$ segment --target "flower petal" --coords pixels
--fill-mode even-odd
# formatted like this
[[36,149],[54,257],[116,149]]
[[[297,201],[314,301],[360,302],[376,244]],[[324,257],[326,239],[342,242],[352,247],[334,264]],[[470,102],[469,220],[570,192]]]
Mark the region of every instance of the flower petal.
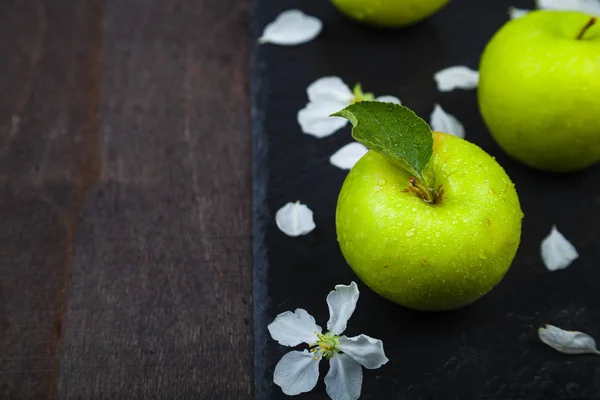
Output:
[[313,212],[306,205],[299,202],[292,203],[290,202],[277,211],[275,218],[276,223],[279,229],[287,235],[292,237],[296,237],[301,235],[305,235],[311,232],[316,226],[313,219]]
[[382,96],[375,98],[376,101],[381,102],[387,102],[396,104],[401,105],[401,101],[397,97],[388,95],[386,96]]
[[355,282],[353,282],[349,285],[336,285],[334,290],[329,293],[326,300],[329,308],[330,318],[327,324],[327,329],[336,335],[343,333],[347,326],[347,322],[356,308],[356,304],[359,297],[359,291]]
[[[309,102],[318,103],[339,103],[344,104],[343,108],[351,104],[354,95],[349,87],[345,84],[341,78],[333,76],[326,76],[328,77],[323,77],[317,80],[308,86],[307,91]],[[334,112],[339,111],[340,109],[333,111]]]
[[354,142],[346,145],[341,148],[335,153],[330,157],[330,162],[335,166],[341,169],[350,170],[356,163],[361,158],[369,151],[364,145]]
[[312,390],[316,385],[319,375],[319,365],[320,359],[315,359],[313,355],[307,349],[302,352],[298,351],[292,351],[284,355],[275,367],[273,382],[281,387],[282,391],[287,395],[297,395]]
[[435,104],[434,109],[431,115],[431,128],[436,131],[451,134],[460,138],[464,138],[465,134],[464,128],[462,124],[452,115],[445,112],[439,104]]
[[330,360],[330,368],[324,380],[326,387],[326,392],[332,400],[355,400],[360,397],[362,384],[362,370],[360,364],[345,354],[335,354]]
[[328,136],[334,133],[338,130],[347,125],[348,121],[347,119],[339,117],[330,117],[330,115],[345,108],[349,104],[341,103],[309,103],[307,106],[298,112],[297,119],[304,133],[320,138]]
[[554,271],[567,268],[572,262],[579,257],[578,253],[574,246],[557,230],[556,226],[553,226],[549,235],[542,241],[541,248],[541,256],[546,267],[549,271]]
[[537,8],[542,9],[563,10],[578,11],[598,16],[600,16],[600,1],[596,0],[537,0],[536,3]]
[[437,84],[438,90],[442,92],[448,92],[458,88],[467,90],[476,88],[479,81],[479,72],[471,69],[465,66],[452,66],[444,69],[434,74],[434,78]]
[[315,319],[308,312],[303,309],[296,309],[294,313],[287,311],[278,315],[272,323],[267,326],[272,338],[282,345],[287,346],[294,347],[302,343],[311,344],[315,343],[318,339],[316,333],[320,334],[322,330],[320,326],[316,324]]
[[265,27],[262,37],[258,39],[260,43],[270,43],[282,45],[298,45],[310,41],[319,35],[322,29],[322,23],[318,18],[304,14],[302,11],[293,9],[283,12],[272,22]]
[[546,325],[546,328],[539,328],[538,333],[541,340],[546,344],[562,353],[571,354],[600,354],[596,346],[595,340],[587,334],[576,331],[567,331],[552,325]]
[[355,337],[350,338],[343,336],[339,338],[339,342],[338,349],[351,357],[367,369],[375,369],[380,367],[389,361],[384,352],[382,340],[372,338],[366,335],[360,335]]
[[517,8],[513,7],[509,7],[508,12],[510,19],[514,19],[519,18],[525,15],[531,11],[532,10]]

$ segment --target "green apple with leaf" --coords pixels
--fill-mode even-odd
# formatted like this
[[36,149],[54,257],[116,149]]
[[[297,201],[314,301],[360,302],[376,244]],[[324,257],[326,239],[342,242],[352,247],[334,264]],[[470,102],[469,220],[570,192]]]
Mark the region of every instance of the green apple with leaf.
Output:
[[600,24],[596,23],[596,18],[580,12],[556,11],[534,11],[520,18],[509,21],[493,37],[486,47],[481,59],[478,98],[481,113],[494,139],[509,155],[534,168],[557,172],[580,170],[600,161]]
[[361,22],[373,25],[387,27],[400,27],[410,25],[422,21],[442,8],[450,0],[332,0],[333,4],[344,14]]
[[499,283],[512,263],[520,241],[522,213],[518,197],[513,184],[501,166],[490,156],[475,145],[452,135],[432,131],[426,123],[407,108],[396,104],[375,102],[359,102],[333,115],[347,118],[353,125],[353,138],[371,149],[353,167],[346,178],[339,195],[336,213],[336,225],[338,241],[344,257],[361,280],[378,294],[401,305],[420,310],[447,310],[465,306],[477,300]]

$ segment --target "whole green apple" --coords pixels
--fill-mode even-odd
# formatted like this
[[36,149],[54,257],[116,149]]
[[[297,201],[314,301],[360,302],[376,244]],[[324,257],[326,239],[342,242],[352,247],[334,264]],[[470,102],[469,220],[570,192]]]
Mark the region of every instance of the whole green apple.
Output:
[[493,37],[486,47],[481,59],[478,98],[481,113],[494,139],[509,155],[534,168],[557,172],[580,170],[600,161],[600,27],[591,16],[577,12],[553,11],[534,11],[520,18],[509,21]]
[[423,20],[436,12],[444,6],[450,0],[332,0],[333,4],[344,14],[354,19],[368,24],[387,27],[400,27],[410,25]]
[[[490,156],[477,146],[455,136],[434,132],[431,158],[423,171],[423,177],[430,187],[429,191],[415,179],[415,175],[388,157],[389,151],[372,151],[378,147],[370,140],[364,140],[353,132],[354,137],[373,148],[354,165],[344,182],[337,203],[336,226],[339,245],[346,260],[361,280],[378,294],[404,306],[420,310],[448,310],[468,305],[483,296],[499,283],[511,265],[520,241],[522,213],[518,197],[513,184],[501,166]],[[402,141],[416,125],[410,119],[405,133],[393,134],[381,142],[389,143],[397,137]],[[356,122],[349,118],[357,128]]]

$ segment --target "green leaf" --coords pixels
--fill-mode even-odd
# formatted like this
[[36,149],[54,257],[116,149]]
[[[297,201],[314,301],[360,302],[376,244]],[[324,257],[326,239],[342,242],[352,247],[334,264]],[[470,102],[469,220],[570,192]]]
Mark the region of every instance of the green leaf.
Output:
[[411,110],[401,105],[372,101],[367,101],[354,104],[332,115],[347,118],[353,125],[352,135],[358,142],[386,157],[391,161],[412,173],[417,178],[424,184],[423,171],[433,154],[433,136],[432,131],[428,124]]

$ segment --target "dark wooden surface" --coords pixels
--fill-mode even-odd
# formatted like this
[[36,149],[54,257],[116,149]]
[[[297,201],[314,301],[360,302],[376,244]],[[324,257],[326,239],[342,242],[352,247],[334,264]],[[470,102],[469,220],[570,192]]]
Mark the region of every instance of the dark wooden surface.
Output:
[[248,0],[5,0],[0,3],[0,399],[186,399],[249,398],[252,392],[250,189],[249,57]]

